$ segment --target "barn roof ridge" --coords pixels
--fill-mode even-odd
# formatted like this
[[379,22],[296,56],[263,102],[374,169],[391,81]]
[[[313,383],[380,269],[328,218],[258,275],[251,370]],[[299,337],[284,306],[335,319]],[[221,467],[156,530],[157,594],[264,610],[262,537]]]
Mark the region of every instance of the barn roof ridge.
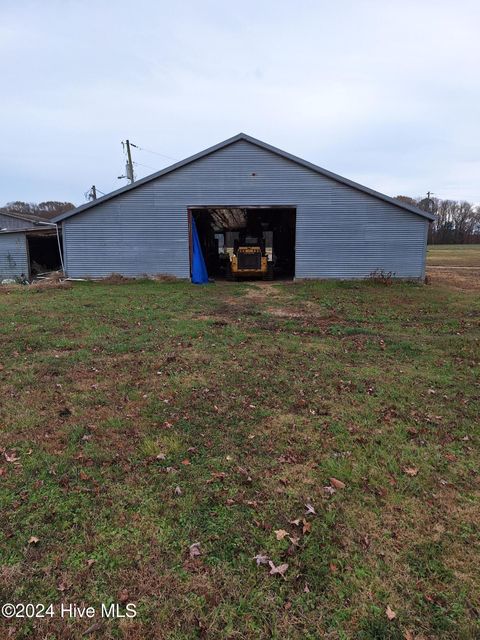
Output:
[[123,187],[53,218],[52,222],[59,222],[83,212],[113,198],[159,178],[167,174],[175,171],[197,160],[212,154],[236,142],[243,140],[307,168],[319,174],[384,201],[415,214],[434,221],[433,215],[416,207],[400,201],[332,172],[299,157],[289,153],[240,131],[234,136],[149,175]]

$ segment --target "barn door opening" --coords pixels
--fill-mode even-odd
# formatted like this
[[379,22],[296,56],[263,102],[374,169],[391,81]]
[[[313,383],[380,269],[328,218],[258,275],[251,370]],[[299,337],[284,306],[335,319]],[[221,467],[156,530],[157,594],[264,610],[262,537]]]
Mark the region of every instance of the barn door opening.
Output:
[[192,266],[192,221],[197,229],[199,243],[201,247],[209,277],[217,279],[293,279],[295,275],[295,248],[296,208],[287,206],[215,207],[194,207],[189,210],[190,228],[190,262]]

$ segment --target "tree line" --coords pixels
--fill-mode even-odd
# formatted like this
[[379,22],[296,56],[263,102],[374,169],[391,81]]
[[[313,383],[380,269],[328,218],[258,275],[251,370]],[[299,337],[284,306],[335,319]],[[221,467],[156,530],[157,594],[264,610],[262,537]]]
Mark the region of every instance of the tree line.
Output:
[[4,207],[0,207],[0,212],[9,213],[20,215],[35,216],[47,220],[75,208],[75,205],[69,202],[48,201],[37,203],[32,203],[20,201],[8,202]]
[[397,200],[417,207],[435,215],[435,219],[431,224],[429,228],[428,243],[433,244],[461,244],[480,243],[480,205],[476,206],[466,201],[444,200],[435,197],[427,198],[413,198],[406,196],[397,196]]

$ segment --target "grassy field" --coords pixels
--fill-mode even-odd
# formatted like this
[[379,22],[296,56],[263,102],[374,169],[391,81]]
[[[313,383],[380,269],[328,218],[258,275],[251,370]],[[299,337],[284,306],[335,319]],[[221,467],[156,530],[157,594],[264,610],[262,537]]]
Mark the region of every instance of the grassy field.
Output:
[[427,262],[428,266],[458,267],[480,267],[480,244],[474,244],[470,245],[429,245],[427,255]]
[[[478,443],[480,302],[477,291],[459,290],[434,281],[432,285],[316,282],[300,284],[217,284],[199,288],[189,284],[145,281],[123,284],[76,283],[69,288],[0,290],[0,504],[0,601],[55,604],[54,618],[0,620],[0,638],[60,640],[85,637],[108,639],[277,639],[389,640],[472,639],[479,637],[480,496]],[[61,619],[57,608],[60,602],[100,607],[100,603],[136,603],[136,619]]]

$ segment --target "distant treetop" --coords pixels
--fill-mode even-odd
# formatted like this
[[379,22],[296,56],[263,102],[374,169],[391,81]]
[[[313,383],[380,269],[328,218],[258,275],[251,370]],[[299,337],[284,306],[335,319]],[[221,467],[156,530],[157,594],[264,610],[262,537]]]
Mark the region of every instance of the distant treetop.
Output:
[[32,203],[20,201],[8,202],[4,207],[0,208],[0,211],[20,215],[36,216],[48,220],[56,216],[75,208],[75,205],[69,202],[47,201],[38,203]]

